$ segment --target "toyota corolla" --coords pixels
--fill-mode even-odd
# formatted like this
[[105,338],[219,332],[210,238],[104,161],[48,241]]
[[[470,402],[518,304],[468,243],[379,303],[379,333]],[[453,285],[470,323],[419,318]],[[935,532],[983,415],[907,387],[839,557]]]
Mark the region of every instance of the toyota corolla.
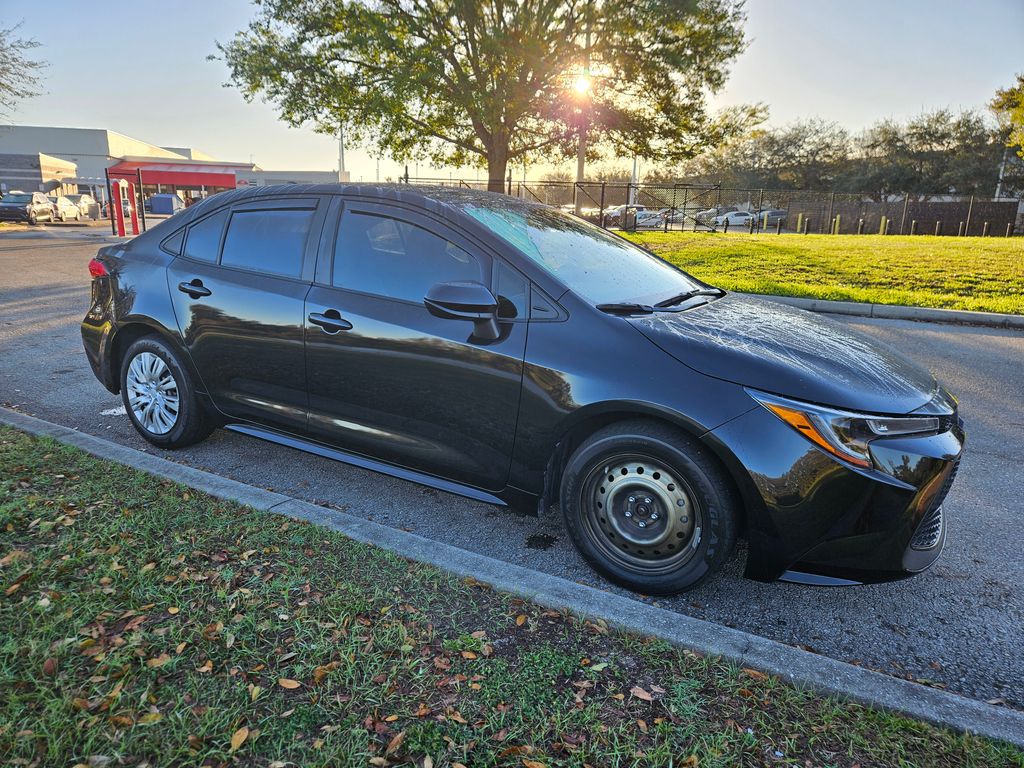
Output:
[[557,504],[576,548],[595,569],[614,582],[651,595],[691,588],[723,567],[740,536],[746,539],[746,576],[755,579],[840,584],[894,579],[925,570],[938,558],[946,535],[943,502],[955,475],[965,438],[955,399],[928,373],[889,348],[823,317],[707,285],[631,243],[557,209],[485,192],[374,184],[243,188],[211,197],[127,243],[106,246],[90,263],[93,296],[81,330],[91,367],[106,389],[122,395],[129,417],[143,438],[162,448],[182,448],[220,427],[495,504],[541,513]]

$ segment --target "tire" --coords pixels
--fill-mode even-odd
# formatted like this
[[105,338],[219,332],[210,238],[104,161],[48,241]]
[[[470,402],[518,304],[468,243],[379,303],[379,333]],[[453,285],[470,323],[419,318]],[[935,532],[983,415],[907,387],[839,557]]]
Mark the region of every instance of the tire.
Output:
[[710,452],[682,431],[654,421],[638,420],[611,424],[588,437],[572,454],[562,475],[560,501],[564,522],[576,548],[593,568],[615,583],[643,594],[664,595],[691,589],[721,569],[735,547],[740,505],[728,476]]
[[128,415],[136,429],[147,441],[160,448],[173,449],[183,448],[203,440],[212,432],[215,422],[199,402],[192,379],[172,347],[157,336],[145,336],[133,342],[125,353],[121,364],[120,377],[122,398]]
[[28,221],[29,225],[34,226],[38,224],[38,216],[34,213],[30,213],[28,217]]

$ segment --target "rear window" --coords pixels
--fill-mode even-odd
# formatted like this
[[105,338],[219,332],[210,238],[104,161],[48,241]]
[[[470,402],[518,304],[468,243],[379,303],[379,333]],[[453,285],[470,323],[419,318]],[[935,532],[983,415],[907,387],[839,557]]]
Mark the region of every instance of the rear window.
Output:
[[222,234],[228,213],[227,208],[222,210],[200,221],[189,228],[185,244],[184,256],[196,260],[210,262],[216,262],[218,257],[218,251]]
[[26,204],[32,201],[32,197],[27,194],[5,194],[0,201],[0,202]]
[[299,277],[302,272],[303,256],[314,212],[311,208],[270,210],[237,211],[232,214],[225,239],[220,265],[244,268],[260,272],[288,277]]

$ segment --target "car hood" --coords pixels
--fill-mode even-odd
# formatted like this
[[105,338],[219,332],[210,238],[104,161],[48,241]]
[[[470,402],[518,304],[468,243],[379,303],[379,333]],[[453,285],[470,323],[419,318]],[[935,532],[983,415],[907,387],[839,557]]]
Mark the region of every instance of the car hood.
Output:
[[774,394],[850,410],[894,414],[908,413],[930,402],[939,388],[933,376],[888,346],[822,316],[773,301],[731,294],[691,310],[633,317],[628,320],[650,340],[684,364],[704,374]]

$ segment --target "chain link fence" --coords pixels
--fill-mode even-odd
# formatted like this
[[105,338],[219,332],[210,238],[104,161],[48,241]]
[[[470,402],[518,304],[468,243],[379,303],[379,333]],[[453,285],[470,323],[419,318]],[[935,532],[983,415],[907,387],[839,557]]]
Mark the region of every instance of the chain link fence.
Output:
[[[1024,230],[1024,201],[970,196],[900,194],[877,199],[865,194],[790,190],[748,189],[680,183],[578,182],[547,180],[515,180],[510,176],[501,183],[506,194],[562,208],[602,226],[621,230],[703,231],[707,232],[744,231],[752,233],[885,234],[1009,237]],[[407,176],[400,180],[412,184],[451,186],[487,190],[487,181],[457,179],[411,178]]]

